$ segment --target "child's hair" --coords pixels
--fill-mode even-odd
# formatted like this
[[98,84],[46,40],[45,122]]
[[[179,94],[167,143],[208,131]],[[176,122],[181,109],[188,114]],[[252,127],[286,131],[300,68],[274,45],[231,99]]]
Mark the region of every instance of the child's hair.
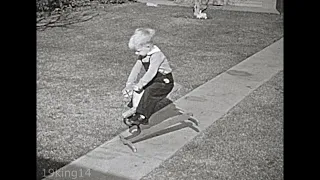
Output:
[[130,49],[137,49],[142,47],[146,45],[153,45],[153,39],[155,32],[155,30],[150,28],[137,28],[134,33],[131,37],[129,41],[128,45]]

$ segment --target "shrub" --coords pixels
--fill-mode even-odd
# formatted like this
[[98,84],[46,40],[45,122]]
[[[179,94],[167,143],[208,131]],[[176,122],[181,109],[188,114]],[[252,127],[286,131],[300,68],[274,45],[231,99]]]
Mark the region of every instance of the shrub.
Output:
[[69,7],[70,8],[82,7],[91,5],[91,3],[108,4],[120,4],[132,1],[135,1],[133,0],[36,0],[37,13],[38,12],[51,12],[57,9],[60,10],[62,10]]
[[[48,27],[52,27],[65,26],[79,22],[86,21],[100,14],[95,11],[100,5],[107,4],[120,4],[130,2],[136,2],[136,0],[36,0],[37,10],[36,14],[37,16],[37,29],[44,30]],[[76,13],[79,12],[81,13]]]

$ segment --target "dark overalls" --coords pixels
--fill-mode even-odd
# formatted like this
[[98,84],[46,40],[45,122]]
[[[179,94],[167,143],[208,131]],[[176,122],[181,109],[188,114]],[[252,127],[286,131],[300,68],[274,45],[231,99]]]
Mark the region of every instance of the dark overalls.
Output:
[[[159,102],[163,99],[170,93],[173,88],[174,84],[172,73],[165,74],[165,75],[159,72],[157,72],[156,76],[145,86],[144,87],[144,94],[143,94],[136,110],[136,113],[144,115],[148,120],[152,114],[155,113],[156,106],[158,102]],[[148,70],[150,63],[151,62],[142,62],[143,65],[146,71]]]

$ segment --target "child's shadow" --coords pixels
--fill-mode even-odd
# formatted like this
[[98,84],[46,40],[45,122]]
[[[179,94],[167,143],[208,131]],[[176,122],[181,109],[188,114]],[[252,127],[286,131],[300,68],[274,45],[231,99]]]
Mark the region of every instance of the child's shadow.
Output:
[[156,112],[169,105],[173,103],[173,101],[167,98],[162,99],[160,102],[158,102],[155,108],[155,112]]
[[[187,127],[189,127],[198,132],[201,131],[195,126],[198,126],[198,121],[192,117],[192,115],[181,111],[181,109],[177,108],[175,104],[169,99],[165,98],[159,102],[156,107],[156,112],[150,117],[148,125],[142,125],[140,126],[142,131],[140,134],[136,135],[131,135],[129,139],[133,137],[135,137],[132,142],[135,143],[168,133]],[[184,121],[187,120],[189,121]]]

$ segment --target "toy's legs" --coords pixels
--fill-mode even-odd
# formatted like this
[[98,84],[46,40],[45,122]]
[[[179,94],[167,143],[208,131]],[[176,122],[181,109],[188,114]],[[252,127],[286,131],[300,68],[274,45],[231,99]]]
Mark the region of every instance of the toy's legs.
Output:
[[[127,111],[122,114],[123,118],[124,118],[123,121],[128,127],[129,125],[129,128],[131,128],[135,125],[138,125],[134,123],[132,119],[134,119],[134,116],[136,112],[136,110],[138,106],[142,96],[144,93],[144,89],[143,91],[137,92],[134,91],[132,97],[131,101],[131,105],[132,107]],[[140,131],[139,127],[137,127],[138,131]]]
[[136,131],[132,133],[129,128],[131,135],[127,136],[119,135],[120,139],[123,143],[131,148],[133,152],[137,152],[137,148],[135,147],[134,143],[157,136],[176,130],[176,128],[180,128],[189,127],[197,132],[201,132],[198,126],[199,122],[198,120],[194,118],[192,113],[188,113],[178,108],[173,104],[171,104],[160,110],[153,115],[152,114],[153,123],[148,126],[141,126],[141,130],[139,126],[134,126],[136,127]]
[[132,97],[131,101],[132,105],[132,107],[127,111],[122,114],[123,118],[128,118],[137,112],[136,111],[136,110],[138,106],[142,96],[144,92],[144,91],[139,92],[139,93],[134,91]]

